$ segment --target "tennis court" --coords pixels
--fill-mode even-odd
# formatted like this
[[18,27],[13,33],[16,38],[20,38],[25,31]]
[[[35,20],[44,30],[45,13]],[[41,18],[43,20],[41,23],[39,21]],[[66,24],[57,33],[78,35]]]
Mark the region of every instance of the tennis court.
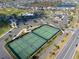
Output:
[[16,54],[15,55],[19,56],[16,58],[25,59],[27,58],[28,59],[28,57],[30,57],[30,54],[31,56],[34,52],[35,51],[42,45],[46,42],[46,40],[32,33],[30,33],[26,35],[21,38],[17,39],[14,41],[9,43],[8,47],[14,51],[12,52]]
[[48,25],[44,25],[42,26],[41,26],[35,29],[31,32],[24,35],[18,38],[17,38],[13,41],[8,42],[6,46],[10,49],[7,51],[12,51],[12,52],[16,57],[16,59],[29,59],[29,57],[30,57],[38,50],[49,40],[50,40],[51,36],[52,38],[53,36],[54,35],[60,30],[58,29]]
[[61,31],[59,29],[48,25],[44,25],[40,27],[34,30],[33,29],[33,33],[37,34],[37,35],[42,37],[48,40],[59,31]]

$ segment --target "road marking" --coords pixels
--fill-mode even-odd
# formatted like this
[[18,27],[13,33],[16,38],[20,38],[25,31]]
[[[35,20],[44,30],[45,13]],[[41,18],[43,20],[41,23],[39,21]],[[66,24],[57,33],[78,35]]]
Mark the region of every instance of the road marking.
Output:
[[[74,52],[74,54],[73,54],[71,59],[73,59],[77,49],[77,46]],[[78,40],[79,40],[79,39],[78,38]]]
[[[69,41],[70,41],[71,37],[70,36],[69,39],[65,44],[61,50],[60,48],[60,52],[57,54],[56,59],[57,59],[57,56],[59,56],[61,52],[62,53],[64,52],[62,51]],[[71,36],[74,34],[72,32],[72,35]]]
[[76,40],[75,38],[74,40],[67,51],[64,57],[62,58],[64,59],[72,46]]

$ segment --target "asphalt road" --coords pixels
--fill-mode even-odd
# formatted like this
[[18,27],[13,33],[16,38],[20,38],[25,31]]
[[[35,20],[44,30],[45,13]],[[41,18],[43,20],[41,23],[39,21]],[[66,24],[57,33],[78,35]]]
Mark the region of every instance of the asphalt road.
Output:
[[73,55],[76,48],[76,44],[78,44],[79,42],[78,36],[79,32],[79,30],[75,31],[75,32],[72,36],[64,47],[59,53],[56,58],[57,59],[71,59]]

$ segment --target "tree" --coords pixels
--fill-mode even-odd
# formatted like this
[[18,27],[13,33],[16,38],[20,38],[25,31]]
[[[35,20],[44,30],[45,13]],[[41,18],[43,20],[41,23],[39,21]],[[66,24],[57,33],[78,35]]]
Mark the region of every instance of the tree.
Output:
[[55,44],[55,46],[58,50],[60,47],[59,46]]
[[50,52],[51,55],[55,55],[55,52]]
[[7,18],[8,17],[4,14],[0,14],[0,27],[5,27],[9,25]]
[[73,21],[73,16],[70,16],[69,19],[71,21]]
[[33,56],[32,59],[38,59],[38,56]]

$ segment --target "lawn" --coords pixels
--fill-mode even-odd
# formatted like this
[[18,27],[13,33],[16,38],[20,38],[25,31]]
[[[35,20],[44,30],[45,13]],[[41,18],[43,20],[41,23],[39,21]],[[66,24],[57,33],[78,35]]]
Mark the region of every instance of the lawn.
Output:
[[0,14],[10,15],[13,14],[19,15],[19,14],[32,12],[32,10],[26,10],[14,8],[1,8],[0,10]]
[[[59,4],[61,2],[35,2],[30,4],[33,6],[55,6]],[[27,4],[26,3],[26,5],[27,5]]]
[[2,27],[4,28],[0,28],[0,36],[5,33],[9,30],[10,30],[10,27]]

